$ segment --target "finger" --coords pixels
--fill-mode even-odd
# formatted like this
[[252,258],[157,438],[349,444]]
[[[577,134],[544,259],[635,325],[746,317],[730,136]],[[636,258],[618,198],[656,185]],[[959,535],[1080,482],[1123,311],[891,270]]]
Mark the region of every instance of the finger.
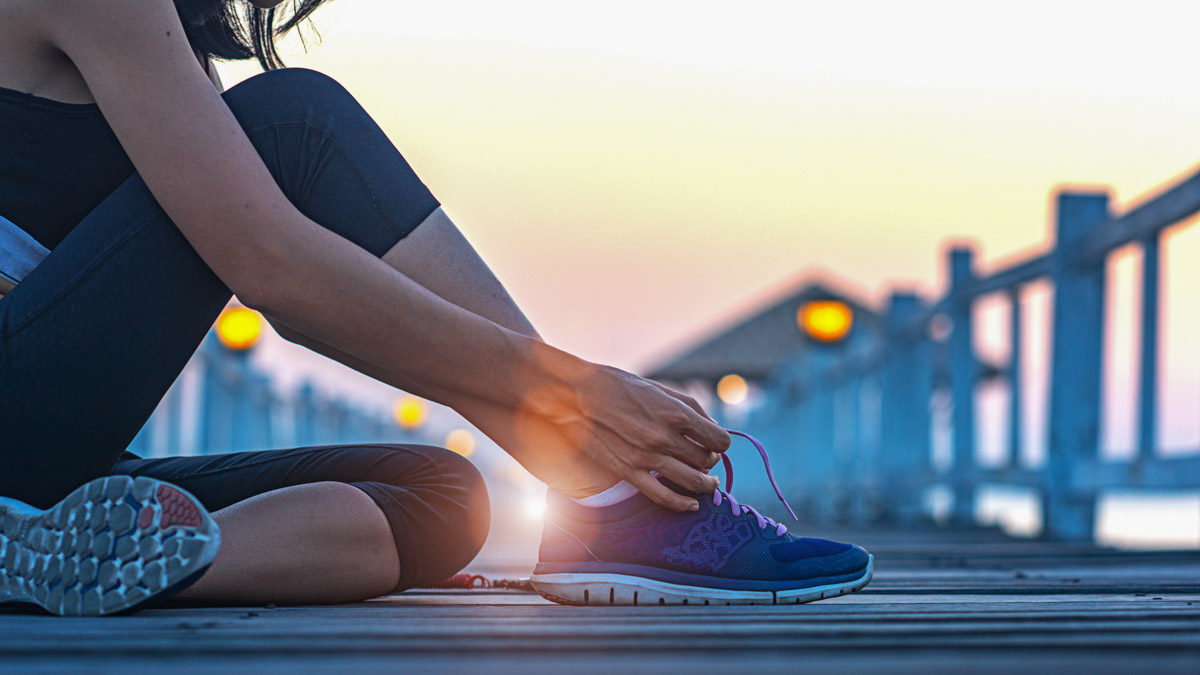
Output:
[[695,511],[699,509],[699,504],[695,499],[683,496],[668,488],[647,472],[639,471],[624,478],[635,486],[641,493],[657,504],[673,511],[682,512]]
[[710,494],[720,485],[717,477],[698,470],[687,465],[672,457],[666,456],[661,456],[657,460],[655,470],[662,476],[670,480],[684,489],[690,491],[703,494]]
[[697,443],[703,448],[711,452],[723,452],[729,448],[731,443],[730,435],[720,426],[688,409],[682,424],[678,427],[679,431]]
[[665,449],[667,454],[698,470],[706,472],[714,466],[719,460],[719,455],[706,449],[689,437],[681,436],[682,442],[674,443]]

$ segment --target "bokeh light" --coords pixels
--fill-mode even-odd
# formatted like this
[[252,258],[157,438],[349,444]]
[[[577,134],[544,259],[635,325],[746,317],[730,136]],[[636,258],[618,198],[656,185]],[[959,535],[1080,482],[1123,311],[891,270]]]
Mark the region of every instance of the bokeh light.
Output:
[[720,379],[717,385],[717,395],[723,402],[729,405],[736,405],[744,402],[748,394],[748,386],[744,378],[736,374],[728,374]]
[[831,342],[839,340],[846,336],[853,324],[853,311],[845,302],[831,300],[809,302],[800,309],[798,319],[801,329],[807,334],[815,339],[825,342]]
[[423,399],[413,396],[405,396],[396,402],[393,411],[394,418],[399,426],[408,429],[416,428],[423,423],[427,415],[427,406]]
[[219,340],[227,348],[240,351],[248,349],[258,342],[262,335],[263,321],[261,314],[245,307],[235,306],[225,309],[219,316],[216,323],[216,332]]
[[454,452],[464,457],[468,457],[474,452],[475,446],[475,437],[469,430],[460,428],[452,431],[445,437],[445,447]]

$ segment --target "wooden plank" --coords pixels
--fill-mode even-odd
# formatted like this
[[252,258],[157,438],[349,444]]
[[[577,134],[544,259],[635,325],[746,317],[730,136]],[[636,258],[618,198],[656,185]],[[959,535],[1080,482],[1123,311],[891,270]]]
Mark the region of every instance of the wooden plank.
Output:
[[327,607],[235,608],[170,607],[116,619],[68,620],[12,609],[0,610],[0,673],[58,669],[139,672],[275,671],[304,672],[318,664],[327,672],[485,669],[498,672],[611,672],[615,668],[693,672],[726,664],[761,672],[786,672],[802,661],[812,671],[873,672],[900,663],[916,672],[978,672],[989,663],[1031,670],[1063,657],[1077,667],[1098,653],[1106,654],[1089,671],[1193,672],[1200,660],[1200,555],[1196,552],[1146,553],[1115,552],[1092,546],[1011,539],[989,530],[861,531],[845,531],[842,538],[870,543],[877,556],[877,579],[861,593],[809,605],[728,607],[567,607],[550,604],[536,595],[499,590],[417,591],[369,602]]

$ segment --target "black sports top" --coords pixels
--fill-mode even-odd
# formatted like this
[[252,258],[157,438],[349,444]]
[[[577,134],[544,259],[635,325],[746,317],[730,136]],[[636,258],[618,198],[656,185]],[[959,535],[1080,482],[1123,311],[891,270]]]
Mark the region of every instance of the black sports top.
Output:
[[48,249],[53,249],[81,220],[134,172],[133,166],[97,105],[64,103],[0,87],[0,216],[15,224]]

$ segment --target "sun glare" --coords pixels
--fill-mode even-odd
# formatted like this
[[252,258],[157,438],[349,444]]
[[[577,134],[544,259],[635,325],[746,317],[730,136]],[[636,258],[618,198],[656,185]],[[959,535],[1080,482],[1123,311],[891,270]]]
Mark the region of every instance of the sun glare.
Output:
[[544,494],[534,497],[530,497],[525,504],[525,509],[526,515],[535,520],[540,519],[544,516],[546,509],[546,502]]

